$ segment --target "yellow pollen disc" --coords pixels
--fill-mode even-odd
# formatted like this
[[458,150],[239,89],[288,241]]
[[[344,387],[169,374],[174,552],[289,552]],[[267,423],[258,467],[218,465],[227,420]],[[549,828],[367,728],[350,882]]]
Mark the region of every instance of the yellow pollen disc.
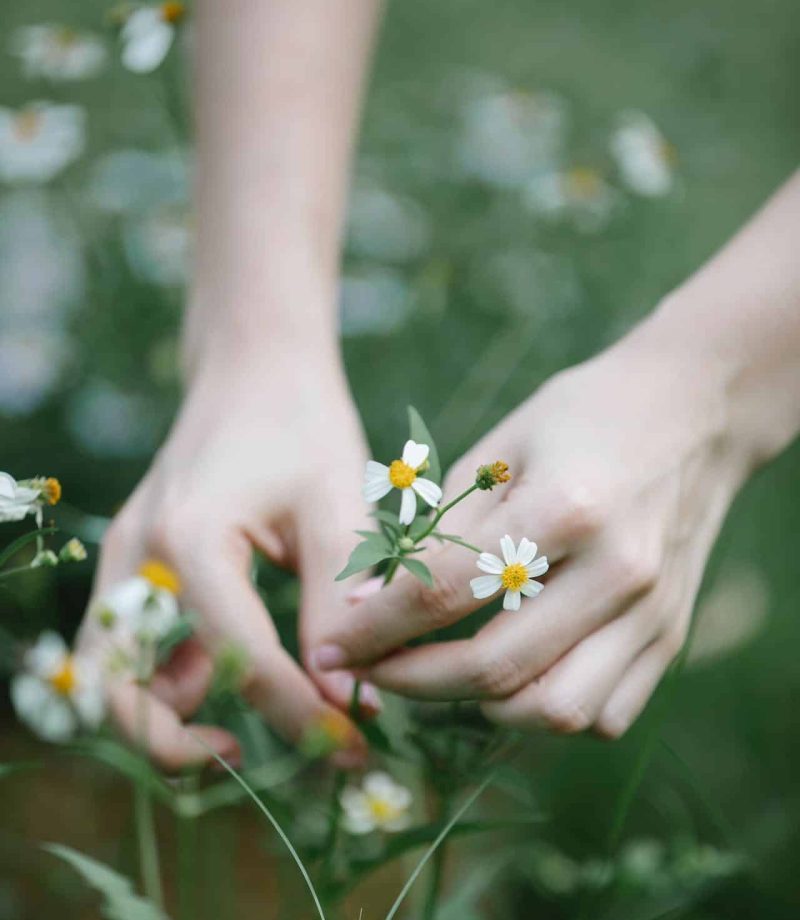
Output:
[[319,724],[320,728],[327,738],[339,748],[344,748],[350,743],[353,733],[349,720],[341,713],[337,711],[333,711],[322,716]]
[[529,580],[529,576],[525,566],[519,563],[515,563],[505,567],[501,575],[501,581],[504,588],[513,591],[519,591],[522,586]]
[[399,459],[392,462],[389,469],[389,479],[391,483],[395,488],[402,489],[409,488],[418,476],[416,470],[402,460]]
[[14,119],[14,129],[17,136],[20,140],[29,141],[33,139],[38,133],[40,129],[42,120],[41,113],[32,109],[27,109],[18,113]]
[[368,806],[371,813],[377,823],[381,824],[395,819],[400,816],[401,812],[398,808],[385,800],[377,797],[368,797]]
[[157,560],[150,559],[143,563],[139,569],[139,575],[143,577],[155,587],[166,590],[176,595],[180,593],[181,587],[179,576],[169,567]]
[[73,659],[69,656],[65,658],[60,670],[50,677],[49,681],[54,690],[59,694],[65,696],[70,696],[76,685],[76,678]]
[[601,182],[600,177],[597,172],[592,169],[585,167],[576,167],[567,172],[567,182],[570,192],[580,199],[590,199],[594,197],[599,193],[601,186]]
[[46,499],[49,505],[53,505],[57,504],[61,497],[62,493],[62,488],[59,480],[53,477],[50,477],[45,480],[42,490],[42,494]]
[[170,23],[174,23],[178,21],[183,17],[185,10],[184,4],[177,2],[167,2],[161,5],[161,13],[163,20]]

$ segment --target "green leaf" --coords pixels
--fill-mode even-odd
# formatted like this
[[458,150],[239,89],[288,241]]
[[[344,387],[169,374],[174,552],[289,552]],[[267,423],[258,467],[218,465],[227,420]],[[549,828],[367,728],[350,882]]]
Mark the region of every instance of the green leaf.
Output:
[[399,559],[401,565],[402,565],[417,578],[429,587],[432,588],[434,584],[433,576],[429,568],[423,563],[418,560],[405,557]]
[[393,747],[391,740],[386,732],[377,721],[365,721],[359,723],[359,729],[366,739],[371,747],[383,754],[389,755],[397,753]]
[[438,452],[434,441],[427,427],[420,414],[413,406],[408,406],[409,422],[409,432],[410,438],[418,443],[428,444],[430,450],[428,458],[429,468],[424,477],[430,479],[437,483],[441,483],[441,467]]
[[59,528],[51,527],[32,531],[21,536],[8,545],[0,554],[0,567],[10,560],[18,551],[30,543],[34,542],[37,538],[56,533]]
[[383,509],[379,509],[371,512],[371,516],[397,531],[399,531],[401,527],[399,523],[397,514]]
[[445,541],[460,545],[477,553],[482,553],[481,549],[469,543],[458,536],[453,534],[446,534],[436,531],[432,534],[435,538],[441,541]]
[[356,533],[364,538],[365,542],[369,543],[376,547],[381,547],[386,550],[390,555],[393,551],[393,546],[384,533],[362,530],[357,530]]
[[71,848],[57,844],[45,844],[44,849],[64,861],[83,877],[87,884],[100,893],[104,899],[102,914],[108,920],[167,920],[167,915],[151,901],[136,894],[133,885],[129,879],[104,865]]
[[377,546],[371,541],[365,540],[354,548],[346,566],[336,577],[335,581],[340,581],[358,572],[371,568],[392,555],[391,550],[387,551],[384,546]]

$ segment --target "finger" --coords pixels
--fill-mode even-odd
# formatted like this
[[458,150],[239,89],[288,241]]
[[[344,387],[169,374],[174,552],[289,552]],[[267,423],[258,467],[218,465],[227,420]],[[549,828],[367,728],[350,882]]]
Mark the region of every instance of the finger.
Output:
[[169,772],[176,772],[185,767],[207,763],[214,759],[210,749],[235,767],[239,765],[241,757],[238,741],[232,734],[220,728],[194,724],[187,730],[174,710],[145,687],[129,682],[115,682],[108,690],[109,713],[121,732],[130,742],[146,752],[159,766]]
[[390,657],[363,671],[365,677],[382,688],[420,699],[495,699],[509,696],[543,673],[574,646],[633,605],[639,596],[653,587],[650,571],[636,569],[628,563],[617,566],[597,552],[566,563],[549,581],[544,591],[534,599],[524,599],[520,611],[499,613],[471,639],[420,646]]
[[172,652],[168,660],[158,668],[151,682],[151,691],[165,704],[176,711],[183,719],[194,714],[204,701],[212,681],[214,670],[214,663],[212,658],[197,639],[191,638],[178,645]]
[[582,731],[593,725],[604,705],[637,655],[653,638],[655,627],[640,609],[633,609],[581,641],[542,675],[506,699],[484,703],[481,708],[490,720],[507,727],[525,729],[545,726],[559,732],[570,733]]
[[669,635],[661,638],[653,643],[639,655],[604,705],[596,722],[596,732],[606,738],[619,738],[628,730],[644,709],[655,689],[681,648],[682,640]]

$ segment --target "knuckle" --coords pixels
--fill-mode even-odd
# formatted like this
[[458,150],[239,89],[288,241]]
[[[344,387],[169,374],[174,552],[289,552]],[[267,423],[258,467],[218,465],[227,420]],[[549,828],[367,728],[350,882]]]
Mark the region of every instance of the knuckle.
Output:
[[485,655],[477,661],[470,679],[470,684],[480,698],[496,699],[507,697],[516,692],[523,685],[523,676],[519,665],[512,657],[505,655]]
[[577,484],[557,486],[554,491],[553,508],[553,521],[554,529],[565,542],[580,542],[594,537],[601,531],[606,519],[604,503],[596,492],[588,487]]
[[462,591],[462,585],[449,574],[437,574],[432,587],[416,581],[414,591],[414,602],[418,609],[422,609],[426,613],[432,628],[440,628],[451,624],[457,617],[459,602]]
[[637,596],[648,592],[654,589],[657,583],[660,572],[660,564],[658,560],[648,555],[639,548],[617,550],[612,556],[610,567],[610,575],[620,594],[624,596]]
[[667,663],[672,662],[680,653],[684,645],[685,639],[685,634],[683,630],[673,628],[664,633],[660,641]]
[[194,522],[189,519],[184,512],[159,514],[149,528],[147,536],[147,549],[156,556],[168,562],[176,562],[185,556],[190,547],[196,551],[204,530],[195,526]]
[[591,720],[585,710],[575,701],[566,697],[559,692],[547,691],[540,696],[539,709],[541,718],[552,730],[559,733],[570,734],[582,732],[590,726]]

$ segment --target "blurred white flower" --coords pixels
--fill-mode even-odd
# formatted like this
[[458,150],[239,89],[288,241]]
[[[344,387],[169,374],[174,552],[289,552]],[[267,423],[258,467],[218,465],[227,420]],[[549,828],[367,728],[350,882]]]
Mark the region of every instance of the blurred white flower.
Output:
[[18,521],[23,519],[29,514],[36,513],[41,506],[40,498],[42,490],[18,483],[11,475],[5,472],[0,472],[0,522]]
[[431,480],[420,477],[419,473],[425,470],[430,449],[427,445],[408,440],[404,447],[401,459],[395,459],[389,467],[373,460],[367,461],[363,487],[363,495],[366,501],[371,503],[380,500],[394,488],[401,490],[401,507],[399,518],[401,524],[408,525],[412,523],[416,515],[417,495],[430,506],[436,508],[442,497],[442,489]]
[[503,606],[504,610],[519,610],[521,603],[521,595],[528,597],[535,597],[542,591],[544,586],[533,579],[546,573],[549,567],[547,557],[543,556],[536,558],[537,544],[523,537],[517,547],[509,535],[505,535],[500,542],[503,559],[489,553],[481,553],[476,563],[479,569],[487,574],[470,580],[470,584],[474,597],[478,599],[487,598],[505,588]]
[[11,50],[21,61],[24,74],[29,79],[44,78],[54,81],[69,81],[86,79],[97,75],[106,63],[107,56],[106,47],[101,39],[92,34],[75,30],[67,26],[52,24],[40,24],[18,28],[12,36]]
[[405,281],[399,273],[389,268],[374,268],[346,275],[342,280],[340,294],[341,301],[340,310],[341,331],[343,336],[372,335],[386,335],[400,326],[408,315],[411,307],[411,294]]
[[110,384],[97,382],[88,384],[75,395],[67,407],[66,422],[71,434],[84,450],[95,456],[104,457],[132,457],[145,453],[155,446],[160,422],[154,415],[152,406],[144,397],[122,392]]
[[58,105],[43,101],[36,101],[18,110],[0,107],[0,180],[11,182],[48,182],[81,155],[86,139],[86,113],[81,107],[74,105]]
[[112,632],[123,642],[132,639],[138,642],[155,643],[169,633],[178,622],[180,614],[177,596],[180,586],[177,576],[161,563],[151,561],[144,564],[137,575],[118,583],[110,589],[93,605],[92,614],[103,628]]
[[596,233],[605,228],[620,203],[619,195],[596,170],[586,167],[575,167],[566,171],[546,174],[531,181],[525,188],[524,200],[531,209],[547,218],[570,221],[579,232]]
[[457,155],[463,172],[487,183],[503,187],[513,187],[529,181],[538,174],[555,169],[561,155],[566,128],[566,115],[563,100],[550,93],[501,92],[478,96],[465,105],[462,114],[463,127]]
[[69,340],[62,334],[31,330],[5,332],[0,337],[0,414],[11,416],[25,415],[35,410],[56,390],[69,355]]
[[121,59],[124,66],[129,70],[136,73],[149,73],[157,69],[164,60],[172,45],[176,34],[176,23],[184,17],[185,9],[182,3],[167,2],[162,4],[141,6],[133,10],[124,23],[121,31],[122,51]]
[[142,279],[155,284],[168,285],[180,285],[186,282],[189,274],[193,237],[190,217],[185,211],[173,208],[161,208],[127,224],[124,233],[125,251],[132,268]]
[[352,834],[361,835],[377,830],[392,832],[403,830],[410,825],[410,807],[412,803],[412,794],[407,788],[395,782],[391,776],[384,772],[377,771],[366,774],[361,787],[348,786],[341,792],[340,801],[343,811],[343,827]]
[[105,155],[93,163],[89,183],[89,194],[95,206],[104,211],[117,214],[130,212],[143,213],[162,207],[185,204],[189,200],[190,177],[189,156],[185,151],[171,150],[156,152],[134,149],[121,149]]
[[629,189],[637,194],[648,197],[659,197],[667,195],[674,188],[676,155],[673,147],[669,144],[653,121],[643,112],[631,111],[620,114],[610,140],[610,148],[618,167],[622,180]]
[[360,182],[354,189],[350,204],[348,224],[348,248],[354,255],[392,262],[405,262],[418,257],[429,243],[430,227],[424,210],[415,201],[397,196],[374,184]]
[[11,684],[11,698],[18,717],[33,731],[43,739],[53,742],[64,742],[73,737],[80,728],[96,729],[103,719],[105,706],[100,671],[93,660],[85,656],[72,655],[60,635],[49,631],[42,634],[36,643],[25,655],[23,672],[13,678]]

